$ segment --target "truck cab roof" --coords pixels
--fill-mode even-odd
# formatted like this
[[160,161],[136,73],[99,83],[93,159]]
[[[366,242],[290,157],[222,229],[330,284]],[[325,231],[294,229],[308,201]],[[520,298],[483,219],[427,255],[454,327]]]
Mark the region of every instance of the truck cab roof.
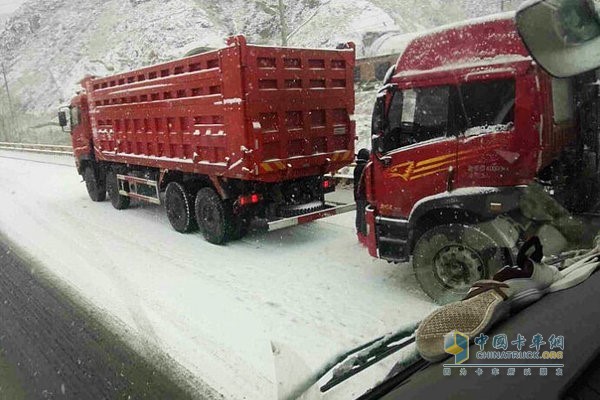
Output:
[[396,66],[394,80],[402,80],[432,73],[439,72],[446,73],[450,70],[459,70],[502,65],[512,65],[525,62],[529,64],[531,60],[530,56],[517,31],[514,19],[514,13],[505,13],[486,18],[471,20],[459,25],[451,25],[427,32],[414,38],[399,57]]

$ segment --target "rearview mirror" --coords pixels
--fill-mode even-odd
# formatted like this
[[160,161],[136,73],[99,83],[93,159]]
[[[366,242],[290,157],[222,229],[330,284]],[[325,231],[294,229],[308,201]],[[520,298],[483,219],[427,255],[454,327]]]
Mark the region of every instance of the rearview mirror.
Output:
[[380,135],[384,128],[385,122],[385,91],[383,94],[381,93],[377,96],[375,104],[372,115],[371,134],[373,138],[376,136]]
[[59,110],[58,114],[58,118],[59,126],[62,128],[63,132],[71,133],[71,128],[69,119],[70,115],[70,108],[68,107],[61,107]]
[[64,128],[64,127],[68,126],[68,122],[67,115],[66,111],[59,111],[58,113],[58,117],[59,125]]
[[371,148],[376,154],[380,154],[383,153],[383,141],[381,136],[379,135],[373,135],[372,138]]
[[600,67],[600,0],[533,0],[525,3],[518,11],[516,15],[516,23],[519,34],[533,57],[540,66],[550,74],[559,78],[564,78],[580,74]]

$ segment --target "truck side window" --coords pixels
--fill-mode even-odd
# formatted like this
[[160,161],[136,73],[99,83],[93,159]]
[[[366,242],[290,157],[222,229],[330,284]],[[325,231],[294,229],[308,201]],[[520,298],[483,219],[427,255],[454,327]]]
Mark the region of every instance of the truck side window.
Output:
[[511,79],[469,83],[461,85],[460,90],[466,118],[464,129],[465,136],[473,136],[488,133],[505,131],[512,129],[514,122],[515,94],[515,81]]
[[389,131],[393,131],[401,127],[403,106],[403,91],[396,90],[393,94],[388,110],[388,114],[387,118]]
[[383,151],[386,152],[397,148],[402,147],[402,133],[401,129],[402,123],[403,91],[397,90],[393,92],[393,93],[387,113],[387,122],[385,132],[383,136]]
[[77,126],[80,122],[80,112],[79,107],[71,107],[70,111],[71,125],[72,128]]
[[453,133],[449,122],[450,100],[451,93],[455,93],[455,89],[448,86],[439,86],[427,88],[414,88],[395,93],[392,99],[388,113],[388,122],[386,131],[384,135],[384,151],[388,152],[408,145],[446,136]]
[[371,132],[373,136],[379,135],[384,128],[385,104],[385,96],[380,95],[377,98],[373,111],[371,123],[372,123],[371,128]]

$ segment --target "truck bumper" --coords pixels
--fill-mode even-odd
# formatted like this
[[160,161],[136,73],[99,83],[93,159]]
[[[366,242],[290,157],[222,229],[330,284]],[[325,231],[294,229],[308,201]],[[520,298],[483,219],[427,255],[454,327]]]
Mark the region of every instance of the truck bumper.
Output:
[[379,258],[377,247],[376,227],[375,218],[375,211],[371,206],[367,206],[365,213],[365,216],[367,228],[366,243],[368,250],[369,254],[373,257]]
[[286,228],[310,222],[323,218],[348,212],[350,212],[356,209],[356,203],[350,203],[352,204],[336,205],[330,205],[330,207],[325,209],[301,215],[268,222],[267,229],[268,231],[272,231]]

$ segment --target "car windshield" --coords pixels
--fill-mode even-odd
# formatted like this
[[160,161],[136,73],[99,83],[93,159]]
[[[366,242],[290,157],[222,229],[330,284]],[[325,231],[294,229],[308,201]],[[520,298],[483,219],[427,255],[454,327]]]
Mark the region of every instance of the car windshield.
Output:
[[543,398],[586,390],[600,345],[591,334],[600,328],[594,309],[594,274],[600,266],[600,95],[600,3],[595,0],[359,0],[234,0],[221,2],[140,0],[120,1],[0,0],[0,399],[326,399],[429,398],[428,391],[484,398],[500,393],[519,398],[520,382],[511,386],[511,378],[532,377],[536,383],[523,394]]

